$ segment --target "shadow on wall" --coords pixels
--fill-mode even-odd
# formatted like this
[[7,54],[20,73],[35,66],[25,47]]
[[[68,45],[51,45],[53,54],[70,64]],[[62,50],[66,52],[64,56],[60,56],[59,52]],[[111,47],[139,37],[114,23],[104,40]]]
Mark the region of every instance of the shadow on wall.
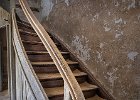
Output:
[[10,12],[10,0],[0,0],[0,6],[6,10],[6,11]]

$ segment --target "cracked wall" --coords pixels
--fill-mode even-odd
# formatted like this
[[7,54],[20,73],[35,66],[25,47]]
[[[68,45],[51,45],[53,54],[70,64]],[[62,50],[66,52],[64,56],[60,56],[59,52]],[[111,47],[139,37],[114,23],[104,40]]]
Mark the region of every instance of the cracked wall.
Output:
[[139,100],[140,98],[140,44],[140,0],[41,0],[42,4],[42,10],[40,14],[42,18],[42,22],[48,31],[57,35],[72,49],[83,62],[86,66],[103,86],[111,93],[116,100]]

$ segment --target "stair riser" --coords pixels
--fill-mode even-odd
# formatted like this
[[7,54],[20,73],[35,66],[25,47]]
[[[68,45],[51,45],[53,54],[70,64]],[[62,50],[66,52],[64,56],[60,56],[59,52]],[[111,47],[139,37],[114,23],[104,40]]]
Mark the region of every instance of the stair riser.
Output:
[[63,96],[64,97],[62,94],[61,96],[49,97],[49,100],[64,100]]
[[83,91],[85,98],[89,98],[95,96],[96,94],[97,89],[92,89],[94,90]]
[[38,36],[31,35],[27,33],[20,33],[21,35],[21,39],[25,41],[39,41],[40,42],[41,41]]
[[[43,55],[28,55],[28,56],[30,60],[30,61],[34,62],[39,61],[45,62],[46,61],[53,61],[49,54],[43,54],[45,55],[41,54]],[[66,60],[67,59],[69,58],[69,54],[63,54],[63,56]]]
[[[27,43],[23,43],[26,51],[46,51],[46,49],[43,44],[33,44]],[[56,46],[59,48],[57,49],[61,49],[61,45]]]
[[[58,70],[56,66],[33,66],[34,69],[36,73],[58,73]],[[78,66],[76,65],[69,65],[72,71],[78,68]]]
[[[62,78],[58,79],[45,80],[41,81],[42,86],[45,88],[59,87],[63,87],[64,86],[64,82]],[[80,76],[76,77],[76,78],[78,82],[78,83],[82,83],[86,81],[87,77],[86,75],[84,76]]]

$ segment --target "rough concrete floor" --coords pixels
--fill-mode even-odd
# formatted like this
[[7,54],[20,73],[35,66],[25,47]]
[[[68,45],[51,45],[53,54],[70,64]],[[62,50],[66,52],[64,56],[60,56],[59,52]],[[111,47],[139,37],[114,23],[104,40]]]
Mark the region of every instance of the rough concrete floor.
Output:
[[3,90],[5,91],[0,92],[0,100],[10,100],[8,93],[8,90]]

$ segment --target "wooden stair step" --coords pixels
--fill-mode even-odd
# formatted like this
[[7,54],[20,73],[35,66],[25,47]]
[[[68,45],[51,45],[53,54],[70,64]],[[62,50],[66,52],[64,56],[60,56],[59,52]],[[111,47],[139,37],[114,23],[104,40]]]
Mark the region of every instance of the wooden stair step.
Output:
[[[39,65],[35,66],[37,65],[33,65],[33,67],[36,73],[58,73],[58,70],[56,66],[55,65],[51,66],[51,65],[48,66],[44,65],[46,66],[42,65],[44,66],[40,65],[42,66]],[[78,64],[76,65],[69,65],[69,66],[72,71],[78,68]]]
[[31,32],[22,30],[20,30],[20,35],[22,40],[27,41],[39,41],[40,42],[41,41],[37,34],[35,32]]
[[[19,21],[17,21],[18,27],[31,29],[32,30],[34,30],[32,26]],[[22,26],[23,27],[21,27],[21,26]]]
[[[53,61],[50,55],[46,50],[46,52],[44,51],[36,51],[38,52],[32,51],[27,51],[28,57],[31,62],[44,62]],[[69,56],[69,52],[61,52],[62,56],[63,54],[64,59],[69,59],[70,55]]]
[[[31,44],[34,45],[39,44],[43,45],[43,43],[39,41],[26,41],[22,40],[23,43]],[[61,44],[57,43],[54,44],[58,46],[58,45],[62,45]]]
[[[35,66],[40,65],[54,65],[56,63],[52,62],[31,62],[32,65],[37,65]],[[67,64],[71,65],[72,64],[78,64],[78,62],[72,61],[67,61]]]
[[30,26],[32,25],[30,23],[23,20],[21,22]]
[[22,40],[23,43],[32,44],[42,44],[43,46],[43,43],[39,41],[28,41]]
[[32,28],[32,27],[28,22],[28,24],[22,21],[17,21],[17,24],[21,24],[26,26],[24,27],[28,26]]
[[[43,87],[45,88],[60,87],[64,86],[64,82],[62,77],[61,76],[59,72],[55,73],[47,73],[49,74],[43,73],[37,73],[37,75]],[[74,76],[75,76],[78,83],[82,83],[87,81],[87,77],[88,77],[86,73],[82,72],[77,69],[73,70],[72,69]]]
[[26,30],[19,29],[19,32],[26,35],[31,35],[37,37],[38,36],[35,32],[25,31]]
[[[48,52],[44,51],[27,51],[26,50],[27,54],[31,55],[42,54],[50,54]],[[61,54],[69,54],[69,52],[61,52]]]
[[87,100],[106,100],[102,98],[97,95],[94,96],[90,98],[85,99]]
[[[45,73],[37,73],[37,75],[40,81],[41,80],[45,80],[58,79],[62,78],[60,73],[47,73],[49,74]],[[73,73],[75,77],[82,76],[86,76],[87,74],[83,72],[82,72],[77,69],[78,70],[74,70]]]
[[[26,31],[28,30],[19,29],[19,32],[25,35],[29,35],[37,37],[39,36],[34,32]],[[50,36],[51,38],[53,37],[51,36]]]
[[[57,87],[53,88],[44,88],[46,93],[48,97],[62,96],[63,96],[64,92],[64,87]],[[98,87],[95,85],[90,84],[86,82],[85,82],[81,84],[80,85],[80,86],[83,92],[86,91],[96,90]],[[56,100],[57,100],[57,99],[56,98]]]

